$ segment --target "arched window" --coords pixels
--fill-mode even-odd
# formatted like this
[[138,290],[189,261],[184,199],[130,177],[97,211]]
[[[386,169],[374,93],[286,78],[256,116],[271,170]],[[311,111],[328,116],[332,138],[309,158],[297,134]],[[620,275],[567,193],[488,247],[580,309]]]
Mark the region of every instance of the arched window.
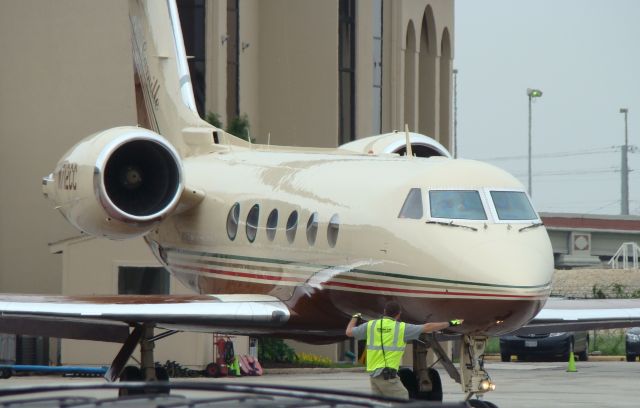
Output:
[[255,204],[250,210],[247,216],[246,226],[246,230],[247,238],[250,242],[254,242],[255,238],[256,238],[259,219],[259,205]]
[[416,131],[416,92],[415,90],[417,85],[415,64],[416,56],[416,38],[413,22],[409,22],[407,29],[406,36],[404,67],[404,121],[412,131]]
[[237,234],[238,225],[239,221],[240,207],[239,203],[236,202],[231,208],[228,214],[227,218],[227,222],[226,226],[229,239],[233,241]]
[[437,127],[436,123],[438,114],[437,88],[436,67],[438,54],[436,36],[435,20],[432,8],[429,4],[425,10],[422,21],[420,33],[419,48],[418,89],[418,132],[424,134],[438,140]]
[[444,145],[447,149],[451,150],[451,125],[451,80],[452,70],[451,45],[449,32],[446,27],[442,33],[440,66],[440,82],[439,86],[440,90],[439,113],[439,142]]

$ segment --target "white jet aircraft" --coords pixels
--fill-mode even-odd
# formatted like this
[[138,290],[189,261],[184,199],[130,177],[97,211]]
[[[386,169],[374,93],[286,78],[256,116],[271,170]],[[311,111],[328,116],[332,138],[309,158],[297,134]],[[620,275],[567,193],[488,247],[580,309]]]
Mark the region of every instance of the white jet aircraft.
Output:
[[[426,349],[432,350],[469,397],[494,388],[482,364],[487,337],[517,331],[530,333],[608,327],[626,327],[640,324],[640,304],[636,301],[548,301],[554,267],[549,237],[520,182],[501,169],[476,161],[452,159],[444,147],[429,137],[407,132],[371,136],[333,149],[287,147],[250,144],[208,124],[196,112],[175,2],[130,0],[130,18],[138,97],[145,127],[114,127],[86,137],[61,158],[53,173],[43,179],[43,191],[71,224],[84,233],[118,240],[143,236],[158,260],[195,294],[188,296],[70,296],[0,295],[0,331],[124,343],[106,376],[110,381],[119,378],[137,343],[142,344],[141,376],[154,380],[153,342],[180,330],[280,336],[318,343],[340,340],[351,315],[360,311],[367,320],[378,317],[386,300],[397,300],[402,306],[404,320],[415,323],[463,318],[464,324],[446,333],[463,337],[458,371],[432,335],[414,344],[414,368],[403,376],[414,376],[412,394],[427,399],[443,398],[437,371],[426,366]],[[167,330],[154,337],[154,328]]]

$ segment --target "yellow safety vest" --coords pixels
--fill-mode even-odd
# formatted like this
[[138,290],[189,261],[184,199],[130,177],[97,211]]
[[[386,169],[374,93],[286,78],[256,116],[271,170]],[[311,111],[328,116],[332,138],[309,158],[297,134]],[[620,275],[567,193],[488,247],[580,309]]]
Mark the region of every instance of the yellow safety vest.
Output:
[[387,367],[398,370],[403,356],[406,344],[404,340],[405,323],[386,317],[381,319],[369,321],[367,324],[366,348],[367,352],[367,371],[374,371],[379,368]]

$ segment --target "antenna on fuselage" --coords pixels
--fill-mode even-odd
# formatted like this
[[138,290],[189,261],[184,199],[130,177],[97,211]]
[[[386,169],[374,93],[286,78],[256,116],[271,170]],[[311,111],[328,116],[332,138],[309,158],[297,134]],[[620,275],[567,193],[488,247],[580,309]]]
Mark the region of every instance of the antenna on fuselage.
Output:
[[408,124],[405,123],[405,127],[406,145],[406,155],[408,159],[411,159],[413,155],[412,150],[412,146],[411,146],[409,130]]
[[268,132],[267,145],[268,149],[270,146],[270,132]]

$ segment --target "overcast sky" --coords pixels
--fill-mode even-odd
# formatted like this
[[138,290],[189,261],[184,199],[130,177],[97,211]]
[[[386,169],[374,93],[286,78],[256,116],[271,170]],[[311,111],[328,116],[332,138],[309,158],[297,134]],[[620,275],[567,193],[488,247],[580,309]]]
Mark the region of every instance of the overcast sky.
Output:
[[[533,103],[533,202],[539,211],[620,214],[620,147],[624,142],[624,118],[618,109],[629,108],[629,144],[640,146],[640,1],[632,0],[455,0],[455,54],[454,67],[458,69],[458,145],[460,157],[486,160],[509,171],[527,185],[528,88],[540,88],[544,95]],[[630,154],[630,213],[640,215],[640,152]]]

